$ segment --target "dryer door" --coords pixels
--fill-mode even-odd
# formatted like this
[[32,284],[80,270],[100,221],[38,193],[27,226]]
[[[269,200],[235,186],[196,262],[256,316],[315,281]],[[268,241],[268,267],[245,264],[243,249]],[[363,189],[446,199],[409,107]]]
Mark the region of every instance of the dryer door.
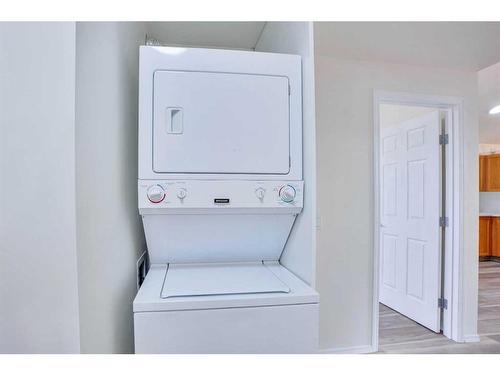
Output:
[[266,174],[287,175],[290,169],[289,83],[287,77],[278,76],[209,72],[177,71],[167,71],[163,70],[154,72],[153,135],[153,168],[156,173],[231,174]]

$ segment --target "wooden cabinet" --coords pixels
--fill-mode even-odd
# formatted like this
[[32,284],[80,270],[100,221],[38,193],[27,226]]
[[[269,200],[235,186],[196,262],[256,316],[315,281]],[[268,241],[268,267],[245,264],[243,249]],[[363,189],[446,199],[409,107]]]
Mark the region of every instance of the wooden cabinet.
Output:
[[[479,221],[479,256],[485,259],[489,259],[494,258],[500,260],[500,217],[492,216],[482,216]],[[492,154],[488,155],[479,155],[479,187],[481,192],[500,192],[500,154]]]
[[479,220],[479,257],[491,256],[491,229],[492,217],[480,217]]
[[485,155],[480,155],[479,160],[479,190],[482,191],[486,191],[486,166],[487,156]]
[[484,216],[479,218],[479,256],[485,260],[493,258],[500,260],[500,217]]
[[500,154],[492,154],[490,155],[480,155],[479,160],[479,183],[480,191],[491,192],[500,192]]
[[490,229],[491,233],[491,242],[490,247],[491,251],[489,255],[495,257],[500,257],[500,217],[491,217],[491,225]]

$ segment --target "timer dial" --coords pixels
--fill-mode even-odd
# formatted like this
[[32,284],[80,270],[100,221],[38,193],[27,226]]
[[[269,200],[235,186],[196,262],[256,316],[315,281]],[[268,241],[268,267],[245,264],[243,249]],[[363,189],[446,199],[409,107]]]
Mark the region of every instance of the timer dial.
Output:
[[159,203],[163,201],[165,197],[165,192],[163,188],[159,185],[153,185],[148,188],[147,192],[147,196],[150,202],[155,203]]
[[284,185],[279,191],[279,195],[280,199],[284,202],[289,203],[293,202],[296,196],[296,191],[294,187],[290,185]]

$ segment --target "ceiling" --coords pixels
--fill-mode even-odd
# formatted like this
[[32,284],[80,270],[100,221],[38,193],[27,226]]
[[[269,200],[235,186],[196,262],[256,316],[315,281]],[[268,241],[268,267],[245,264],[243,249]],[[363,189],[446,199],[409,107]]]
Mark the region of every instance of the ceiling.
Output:
[[237,49],[254,49],[255,46],[265,25],[265,22],[147,22],[148,34],[157,39],[163,44],[168,45],[184,45],[198,47],[211,47]]
[[315,22],[315,44],[316,52],[323,55],[344,58],[401,63],[407,64],[471,70],[477,71],[500,61],[500,22]]
[[[472,70],[478,71],[500,61],[500,22],[315,22],[315,41],[316,53],[335,57],[400,63]],[[148,34],[159,40],[162,44],[212,47],[238,49],[254,49],[266,22],[147,22]]]

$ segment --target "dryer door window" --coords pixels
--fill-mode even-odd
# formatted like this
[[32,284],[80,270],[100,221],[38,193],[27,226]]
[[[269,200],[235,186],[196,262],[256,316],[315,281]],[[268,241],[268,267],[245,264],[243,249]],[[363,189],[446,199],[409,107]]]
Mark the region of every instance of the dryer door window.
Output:
[[153,170],[158,173],[236,174],[266,174],[287,175],[290,169],[289,83],[287,77],[277,76],[208,72],[164,71],[156,71],[154,75],[153,132]]

